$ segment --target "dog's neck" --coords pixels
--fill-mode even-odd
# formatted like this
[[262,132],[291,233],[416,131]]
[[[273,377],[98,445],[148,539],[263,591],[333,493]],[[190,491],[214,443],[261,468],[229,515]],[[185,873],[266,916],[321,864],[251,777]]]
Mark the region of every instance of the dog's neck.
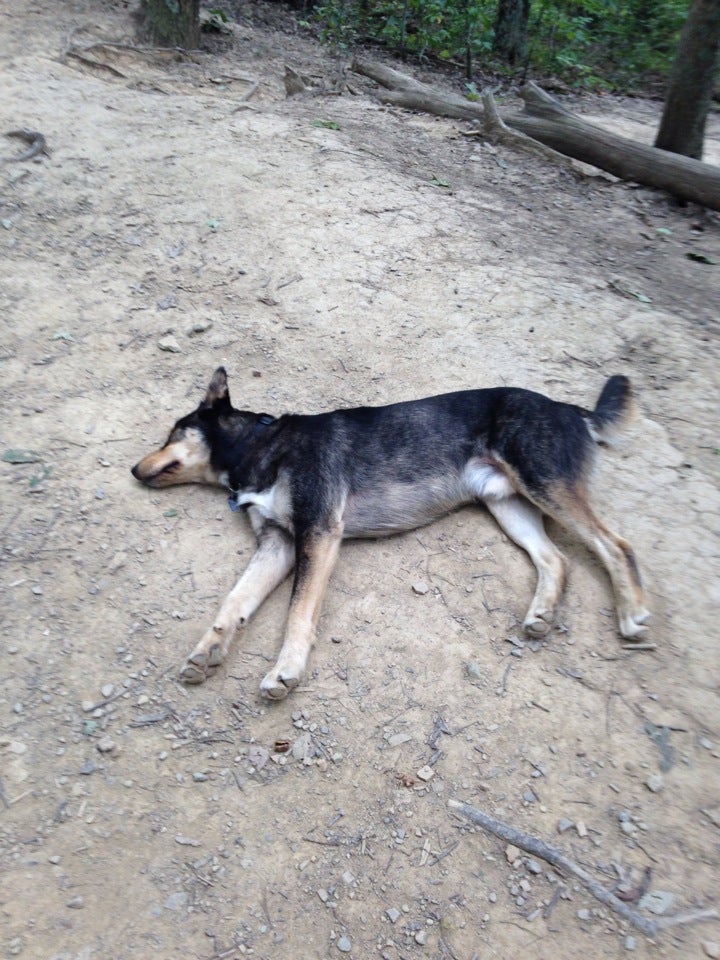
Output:
[[232,468],[221,471],[227,476],[227,485],[231,492],[230,504],[233,509],[238,509],[236,501],[237,495],[250,486],[255,486],[258,481],[262,482],[262,478],[257,476],[257,467],[262,458],[257,456],[257,446],[263,442],[262,436],[268,427],[276,422],[276,418],[268,414],[252,414],[252,420],[244,425],[243,429],[234,435],[232,439],[228,438],[228,445],[232,450],[232,456],[228,458]]

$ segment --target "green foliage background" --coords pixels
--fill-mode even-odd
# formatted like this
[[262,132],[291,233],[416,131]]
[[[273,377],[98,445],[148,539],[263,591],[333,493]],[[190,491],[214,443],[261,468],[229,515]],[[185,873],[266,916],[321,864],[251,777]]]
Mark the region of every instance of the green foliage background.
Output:
[[[669,71],[690,0],[532,0],[528,27],[529,45],[528,66],[537,73],[558,75],[570,83],[582,86],[626,90],[646,85]],[[390,48],[418,56],[433,55],[442,59],[503,69],[503,65],[492,60],[493,30],[498,0],[326,0],[316,11],[326,41],[346,48],[360,41],[382,43]]]

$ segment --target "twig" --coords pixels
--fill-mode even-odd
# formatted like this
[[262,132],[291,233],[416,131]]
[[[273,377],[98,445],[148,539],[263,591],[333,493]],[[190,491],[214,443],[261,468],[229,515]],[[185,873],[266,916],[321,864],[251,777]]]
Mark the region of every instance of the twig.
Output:
[[557,849],[546,844],[537,838],[516,829],[491,817],[473,806],[451,799],[449,803],[450,808],[456,811],[495,836],[522,849],[581,881],[598,900],[613,910],[647,936],[654,938],[666,927],[717,917],[717,912],[713,909],[695,911],[657,920],[651,920],[630,907],[591,876],[588,872]]
[[47,153],[45,136],[39,132],[25,129],[18,129],[5,132],[7,137],[17,138],[22,140],[31,145],[18,156],[5,159],[3,163],[16,163],[29,160],[41,153]]

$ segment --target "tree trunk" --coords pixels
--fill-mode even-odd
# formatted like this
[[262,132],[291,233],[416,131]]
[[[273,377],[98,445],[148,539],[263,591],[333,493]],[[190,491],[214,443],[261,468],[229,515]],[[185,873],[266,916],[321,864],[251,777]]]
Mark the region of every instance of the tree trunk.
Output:
[[702,156],[706,118],[713,92],[713,85],[720,58],[720,0],[694,0],[681,35],[671,75],[662,118],[655,144],[658,148],[700,160]]
[[498,0],[498,6],[494,29],[493,51],[511,65],[523,60],[527,54],[527,31],[529,14],[530,0]]
[[[682,200],[693,201],[712,209],[720,210],[720,168],[633,141],[616,135],[578,118],[530,82],[523,90],[524,111],[503,116],[506,125],[567,156],[589,163],[622,179],[665,190]],[[482,107],[455,94],[446,94],[383,65],[355,59],[353,69],[392,89],[381,93],[379,99],[407,109],[418,110],[452,118],[483,121],[485,116]]]
[[200,35],[199,12],[200,0],[142,0],[141,11],[144,22],[144,29],[150,42],[160,46],[179,47],[186,49],[196,49],[199,45]]

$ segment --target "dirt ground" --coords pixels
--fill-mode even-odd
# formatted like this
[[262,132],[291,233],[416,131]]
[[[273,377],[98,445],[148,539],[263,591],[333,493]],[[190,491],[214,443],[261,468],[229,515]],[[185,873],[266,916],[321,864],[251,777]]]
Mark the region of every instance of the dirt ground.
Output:
[[[303,27],[279,29],[277,8],[241,7],[230,39],[191,59],[95,45],[133,40],[132,10],[112,2],[0,2],[1,132],[26,127],[44,133],[51,154],[1,167],[2,614],[0,707],[1,955],[66,960],[161,958],[475,958],[699,957],[719,955],[720,920],[672,927],[650,941],[570,878],[460,819],[447,804],[457,798],[559,848],[611,889],[649,886],[643,916],[717,906],[720,842],[718,680],[718,334],[720,219],[591,170],[580,176],[462,135],[462,125],[380,107],[359,77],[341,97],[321,92],[333,79],[334,61]],[[202,687],[183,687],[176,673],[254,548],[251,533],[217,490],[187,487],[161,493],[138,486],[128,469],[197,403],[215,366],[228,367],[235,405],[276,413],[391,401],[462,388],[514,383],[589,406],[608,375],[625,371],[635,383],[641,415],[620,447],[602,453],[594,485],[596,507],[637,549],[648,590],[655,650],[631,653],[618,643],[607,576],[583,547],[550,524],[573,569],[557,627],[543,644],[523,641],[520,624],[534,586],[529,562],[480,510],[464,510],[414,534],[345,546],[328,595],[307,682],[282,703],[263,702],[257,688],[278,647],[289,587],[282,586],[240,638],[228,663]],[[588,97],[572,107],[610,128],[651,141],[659,104]],[[282,77],[286,62],[313,79],[314,93],[286,100]],[[708,159],[720,160],[720,122],[711,117]],[[13,157],[27,145],[0,136],[2,157]]]

